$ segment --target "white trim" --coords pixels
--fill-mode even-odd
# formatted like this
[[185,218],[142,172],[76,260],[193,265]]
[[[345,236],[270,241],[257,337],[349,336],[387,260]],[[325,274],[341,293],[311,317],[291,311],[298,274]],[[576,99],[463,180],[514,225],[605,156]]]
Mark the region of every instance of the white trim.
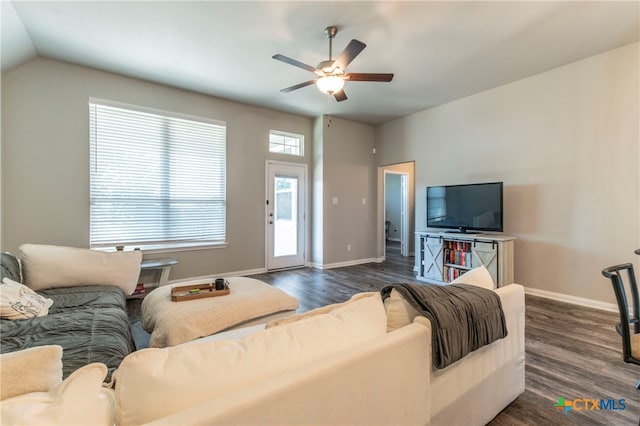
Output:
[[330,269],[351,266],[369,263],[381,263],[386,259],[383,257],[380,258],[371,258],[361,259],[349,261],[340,262],[329,264],[325,264],[311,263],[311,267],[318,269]]
[[202,122],[219,126],[224,126],[226,129],[226,122],[224,121],[211,119],[206,117],[197,116],[180,113],[154,108],[125,103],[103,99],[90,97],[89,99],[89,103],[113,107],[115,108],[126,109],[151,114],[165,116],[179,119]]
[[[212,243],[214,242],[190,242],[188,243],[177,243],[155,244],[133,244],[124,246],[123,250],[126,251],[137,249],[141,250],[145,254],[155,254],[203,250],[224,248],[228,247],[228,242]],[[118,250],[112,245],[110,246],[94,247],[89,249],[106,252],[114,252]]]
[[271,151],[270,146],[271,143],[269,138],[268,144],[269,143],[268,149],[269,153],[274,154],[280,154],[293,156],[298,157],[304,157],[304,152],[305,146],[304,139],[304,135],[274,129],[270,129],[269,136],[272,134],[282,136],[299,139],[300,144],[299,149],[299,153],[295,154],[280,152]]
[[[401,187],[400,191],[401,195],[400,208],[401,212],[400,237],[401,248],[400,246],[401,255],[405,257],[409,256],[409,248],[410,244],[409,239],[409,211],[408,207],[409,201],[409,173],[400,171],[388,170],[383,167],[383,186],[382,193],[383,201],[382,205],[383,209],[383,226],[386,221],[386,202],[387,198],[386,177],[389,174],[400,176],[401,180]],[[386,237],[385,235],[383,245],[384,251],[386,251]],[[390,241],[396,241],[396,239],[389,238]],[[384,227],[382,232],[384,233]]]
[[190,277],[173,280],[168,281],[168,285],[181,283],[185,282],[205,280],[213,280],[216,278],[224,278],[236,276],[246,276],[265,273],[267,272],[266,268],[255,268],[257,269],[246,270],[244,271],[226,272],[218,274],[207,275],[195,277]]
[[553,292],[532,288],[525,287],[525,293],[531,295],[550,299],[572,304],[614,312],[619,312],[617,304],[610,303],[574,296]]
[[307,265],[307,253],[309,253],[310,241],[309,225],[310,221],[306,220],[309,216],[310,198],[310,187],[308,167],[307,163],[266,159],[265,164],[265,200],[269,200],[269,193],[271,184],[270,177],[270,168],[273,166],[289,167],[302,169],[304,183],[303,188],[303,205],[304,211],[300,221],[302,224],[302,235],[298,238],[302,238],[302,264],[296,265],[285,266],[281,268],[273,268],[269,269],[270,261],[270,246],[271,242],[269,238],[270,229],[268,225],[269,217],[268,215],[270,206],[264,203],[264,215],[265,219],[264,232],[265,243],[264,252],[264,262],[266,270],[275,271],[281,269],[286,269],[302,267]]

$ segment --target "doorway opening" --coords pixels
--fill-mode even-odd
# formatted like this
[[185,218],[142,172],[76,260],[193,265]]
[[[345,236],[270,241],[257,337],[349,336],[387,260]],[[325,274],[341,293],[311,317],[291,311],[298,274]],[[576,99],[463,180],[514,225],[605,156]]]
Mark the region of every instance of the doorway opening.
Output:
[[385,254],[388,248],[398,248],[401,256],[405,257],[409,256],[409,248],[408,201],[408,181],[409,177],[408,173],[384,170],[384,213],[385,233],[384,240]]
[[414,237],[415,225],[415,162],[398,163],[380,166],[378,168],[378,229],[377,233],[378,243],[378,255],[381,260],[386,259],[388,245],[391,250],[398,246],[394,254],[404,257],[413,256],[415,243]]

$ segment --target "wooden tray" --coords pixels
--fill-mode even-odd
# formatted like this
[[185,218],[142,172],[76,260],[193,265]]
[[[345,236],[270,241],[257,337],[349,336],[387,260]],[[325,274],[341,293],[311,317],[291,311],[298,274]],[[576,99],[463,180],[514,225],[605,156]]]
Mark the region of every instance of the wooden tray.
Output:
[[216,291],[214,282],[202,284],[179,286],[173,287],[171,290],[171,300],[175,302],[198,299],[202,298],[222,296],[231,293],[227,282],[225,280],[225,289]]

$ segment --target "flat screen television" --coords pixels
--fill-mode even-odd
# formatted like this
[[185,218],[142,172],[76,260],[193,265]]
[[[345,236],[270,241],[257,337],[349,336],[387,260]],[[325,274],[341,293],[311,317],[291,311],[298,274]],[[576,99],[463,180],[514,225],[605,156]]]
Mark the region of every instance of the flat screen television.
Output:
[[491,182],[459,185],[429,186],[426,191],[427,217],[427,228],[440,228],[459,232],[490,231],[503,232],[503,182]]

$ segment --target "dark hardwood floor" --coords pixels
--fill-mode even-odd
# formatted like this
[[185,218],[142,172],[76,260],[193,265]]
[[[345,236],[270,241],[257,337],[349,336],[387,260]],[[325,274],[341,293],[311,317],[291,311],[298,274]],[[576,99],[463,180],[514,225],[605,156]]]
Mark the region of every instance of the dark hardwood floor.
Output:
[[[526,353],[526,391],[491,422],[490,426],[517,425],[638,425],[640,413],[640,391],[634,387],[640,376],[640,367],[626,364],[622,361],[620,336],[613,330],[618,314],[526,295],[525,349]],[[413,271],[414,257],[402,258],[393,244],[387,252],[386,262],[375,263],[325,270],[306,268],[262,274],[251,276],[269,283],[300,299],[300,311],[346,300],[357,292],[378,291],[387,284],[401,282],[415,282]],[[587,410],[570,409],[566,415],[554,407],[560,397],[567,400],[584,399],[624,400],[626,408],[615,410],[592,410],[590,402]],[[593,277],[597,284],[608,285],[603,277]]]
[[[622,361],[619,337],[613,329],[618,314],[526,295],[526,391],[491,422],[490,426],[517,425],[638,425],[640,413],[640,391],[635,389],[636,380],[640,378],[640,367],[626,364]],[[415,282],[413,271],[414,257],[401,257],[395,244],[389,244],[386,261],[326,270],[307,268],[266,273],[251,276],[273,285],[298,298],[300,302],[299,312],[325,305],[344,301],[359,292],[379,290],[390,283]],[[581,399],[596,400],[624,400],[625,409],[611,410],[569,410],[566,415],[554,407],[560,397],[569,400]],[[129,306],[132,319],[139,319],[139,302]],[[603,277],[594,277],[594,285],[609,285]],[[623,408],[617,402],[615,408]]]

